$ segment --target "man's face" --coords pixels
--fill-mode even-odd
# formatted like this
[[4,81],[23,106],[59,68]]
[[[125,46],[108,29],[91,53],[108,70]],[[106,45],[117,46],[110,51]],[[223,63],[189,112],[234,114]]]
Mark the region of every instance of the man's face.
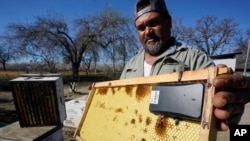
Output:
[[135,24],[137,31],[138,36],[140,41],[146,52],[153,56],[159,55],[160,54],[168,48],[170,39],[170,26],[167,18],[163,15],[157,12],[148,12],[139,17],[135,22]]

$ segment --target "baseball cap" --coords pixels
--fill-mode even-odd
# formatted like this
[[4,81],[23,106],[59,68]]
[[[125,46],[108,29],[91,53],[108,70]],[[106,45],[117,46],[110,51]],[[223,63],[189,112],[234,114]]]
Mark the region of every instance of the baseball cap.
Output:
[[142,15],[148,12],[152,12],[153,11],[162,13],[171,19],[171,17],[168,11],[164,0],[137,0],[136,4],[135,5],[134,16],[134,20],[135,20]]

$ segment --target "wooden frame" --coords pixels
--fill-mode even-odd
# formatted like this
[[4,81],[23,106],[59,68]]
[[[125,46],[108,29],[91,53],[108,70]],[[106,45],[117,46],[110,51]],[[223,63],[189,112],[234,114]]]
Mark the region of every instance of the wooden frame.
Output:
[[[102,82],[93,84],[92,89],[89,94],[83,115],[74,135],[75,138],[80,141],[85,140],[160,140],[189,140],[212,141],[216,140],[217,131],[213,114],[212,97],[214,96],[215,90],[212,84],[213,79],[218,75],[230,72],[230,68],[224,68],[210,67],[210,68],[192,71],[188,71],[181,73],[174,73],[128,79]],[[196,122],[189,120],[183,120],[180,125],[173,125],[174,120],[167,117],[161,117],[149,112],[148,108],[149,104],[148,94],[152,86],[159,83],[186,83],[189,82],[202,82],[206,83],[201,121]],[[138,98],[138,94],[148,99],[144,100]],[[159,120],[160,122],[161,131],[157,129],[157,125],[159,125]],[[126,103],[127,99],[131,102]],[[192,138],[189,136],[195,136]]]

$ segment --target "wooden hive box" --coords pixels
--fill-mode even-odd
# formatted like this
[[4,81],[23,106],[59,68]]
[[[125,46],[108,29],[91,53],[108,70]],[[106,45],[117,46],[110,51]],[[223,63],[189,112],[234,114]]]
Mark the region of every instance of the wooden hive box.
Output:
[[31,74],[27,74],[17,78],[10,81],[15,107],[17,111],[19,119],[20,126],[23,127],[46,126],[62,125],[64,120],[66,119],[65,101],[64,99],[63,82],[61,76],[58,74],[49,74],[45,75]]
[[[75,132],[74,137],[79,141],[112,141],[116,140],[123,141],[132,140],[147,141],[156,140],[163,141],[161,140],[172,141],[212,141],[216,140],[217,132],[215,125],[215,120],[213,114],[212,98],[214,94],[214,88],[211,84],[213,79],[220,74],[227,73],[229,69],[227,68],[223,68],[211,67],[211,68],[193,71],[184,71],[180,80],[180,73],[175,73],[153,76],[120,80],[101,82],[93,84],[92,88],[89,95],[81,121]],[[188,83],[191,82],[193,83],[198,82],[202,82],[206,84],[204,95],[203,107],[201,119],[200,121],[189,120],[187,119],[182,120],[177,124],[173,118],[167,116],[157,115],[149,111],[149,105],[152,86],[161,83]]]

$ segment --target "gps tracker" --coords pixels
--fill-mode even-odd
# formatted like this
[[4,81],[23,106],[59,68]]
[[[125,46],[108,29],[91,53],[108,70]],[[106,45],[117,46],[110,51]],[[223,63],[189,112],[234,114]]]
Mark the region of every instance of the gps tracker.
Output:
[[152,112],[156,114],[161,114],[170,116],[176,118],[183,119],[200,120],[202,112],[204,91],[204,84],[202,83],[182,83],[180,84],[160,84],[152,86],[152,90],[150,100],[150,104],[149,108],[150,112]]

